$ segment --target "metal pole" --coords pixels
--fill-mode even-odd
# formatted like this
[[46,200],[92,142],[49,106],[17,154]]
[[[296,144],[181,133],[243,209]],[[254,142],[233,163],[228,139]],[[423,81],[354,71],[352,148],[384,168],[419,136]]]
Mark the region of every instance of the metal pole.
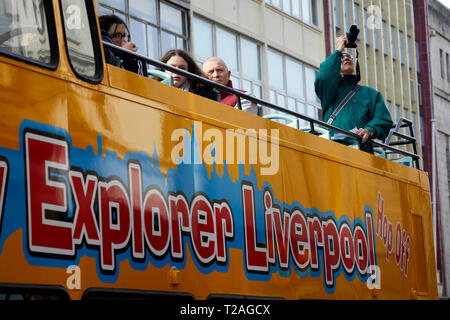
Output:
[[436,191],[436,171],[437,173],[436,166],[436,119],[434,118],[430,120],[432,127],[432,212],[433,228],[434,240],[435,258],[437,264],[437,221],[436,202],[437,198]]

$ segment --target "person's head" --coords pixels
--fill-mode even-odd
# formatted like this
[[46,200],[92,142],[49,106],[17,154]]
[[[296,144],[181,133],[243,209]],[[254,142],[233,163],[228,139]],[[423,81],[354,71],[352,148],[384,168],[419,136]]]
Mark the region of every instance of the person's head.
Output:
[[341,74],[342,76],[347,75],[352,75],[354,71],[354,64],[353,57],[349,54],[344,52],[343,54],[342,52],[341,63]]
[[99,17],[100,26],[101,30],[105,31],[111,38],[114,44],[118,46],[122,46],[124,42],[129,42],[130,40],[128,28],[123,20],[117,16],[112,14],[113,15],[104,15]]
[[217,82],[224,85],[227,85],[229,81],[231,73],[228,69],[224,61],[217,57],[211,57],[206,60],[203,65],[203,71],[210,80]]
[[[177,49],[172,49],[167,52],[161,59],[161,61],[169,65],[189,72],[200,76],[204,76],[203,72],[191,56],[185,51]],[[172,76],[173,80],[173,85],[178,88],[180,88],[186,82],[187,78],[172,72],[165,70],[166,73]]]

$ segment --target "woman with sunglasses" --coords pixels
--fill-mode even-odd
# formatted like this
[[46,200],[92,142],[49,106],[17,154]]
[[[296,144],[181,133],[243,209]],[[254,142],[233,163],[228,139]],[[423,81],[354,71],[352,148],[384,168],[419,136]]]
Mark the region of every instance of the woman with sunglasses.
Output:
[[[130,39],[128,27],[122,19],[115,15],[104,15],[99,17],[102,39],[104,41],[129,50],[135,53],[138,49],[135,43],[131,42]],[[121,52],[115,52],[110,48],[104,47],[105,57],[107,63],[114,65],[132,72],[147,76],[147,73],[144,67],[146,64],[134,57]]]

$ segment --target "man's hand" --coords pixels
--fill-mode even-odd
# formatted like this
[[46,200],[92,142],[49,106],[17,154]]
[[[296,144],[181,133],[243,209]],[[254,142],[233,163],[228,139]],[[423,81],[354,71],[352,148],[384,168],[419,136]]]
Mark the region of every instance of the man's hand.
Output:
[[361,128],[355,133],[362,137],[362,142],[365,143],[366,143],[371,136],[372,136],[372,132],[370,130]]
[[341,36],[337,38],[336,37],[335,44],[335,48],[341,52],[343,52],[345,48],[345,46],[348,42],[348,38],[347,40],[346,36]]

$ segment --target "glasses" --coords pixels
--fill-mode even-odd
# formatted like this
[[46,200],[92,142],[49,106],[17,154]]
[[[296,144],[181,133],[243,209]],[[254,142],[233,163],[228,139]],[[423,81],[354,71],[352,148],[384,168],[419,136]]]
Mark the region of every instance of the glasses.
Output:
[[130,41],[130,35],[126,34],[128,35],[121,33],[115,33],[111,35],[111,38],[114,40],[122,41],[124,38],[126,41]]

